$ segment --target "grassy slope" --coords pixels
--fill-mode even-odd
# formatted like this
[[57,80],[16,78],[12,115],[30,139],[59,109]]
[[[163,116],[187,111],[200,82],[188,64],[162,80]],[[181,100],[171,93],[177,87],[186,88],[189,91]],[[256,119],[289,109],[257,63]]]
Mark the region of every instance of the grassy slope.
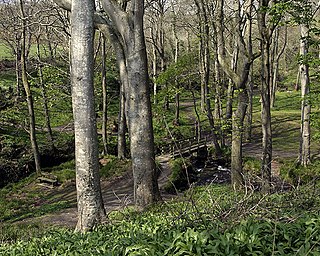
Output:
[[[43,223],[19,224],[11,224],[16,220],[20,220],[31,215],[37,216],[69,206],[70,203],[49,195],[39,188],[28,186],[34,177],[0,191],[0,255],[165,255],[238,255],[254,255],[254,253],[262,255],[317,255],[320,241],[319,232],[320,227],[319,214],[319,186],[304,188],[287,193],[265,196],[258,194],[233,193],[228,186],[217,187],[211,186],[190,190],[185,196],[176,201],[153,207],[144,213],[136,213],[129,210],[112,213],[109,217],[110,223],[89,234],[74,234],[71,230],[47,227]],[[272,110],[274,138],[274,148],[278,150],[289,150],[298,148],[299,111],[298,93],[283,92],[277,95],[276,107]],[[184,112],[182,119],[182,131],[178,131],[172,124],[172,116],[160,113],[155,123],[157,134],[170,136],[169,131],[162,129],[165,115],[169,130],[187,137],[191,134],[189,112]],[[67,101],[53,101],[53,126],[62,126],[71,119],[70,106]],[[26,112],[23,104],[13,113],[4,113],[18,122]],[[1,77],[5,87],[14,81],[14,75],[8,73]],[[61,169],[61,174],[70,178],[74,175],[72,165]],[[36,113],[39,126],[43,126],[43,115],[39,106]],[[259,135],[259,111],[255,110],[255,132]],[[1,58],[11,58],[2,50],[4,46],[0,44],[0,52],[5,53]],[[57,98],[56,91],[52,91],[52,99]],[[35,89],[36,97],[40,98],[40,92]],[[258,96],[255,105],[259,110]],[[41,140],[45,141],[44,133]],[[16,134],[12,137],[20,137]]]
[[[289,192],[264,196],[258,193],[249,194],[235,193],[227,186],[210,186],[193,189],[177,200],[153,207],[143,213],[137,213],[129,209],[119,212],[115,212],[109,215],[109,223],[88,234],[74,234],[72,230],[57,228],[49,228],[38,223],[30,224],[28,229],[22,225],[2,225],[0,235],[3,244],[0,248],[0,255],[207,255],[318,255],[320,243],[320,221],[318,217],[320,206],[320,186],[311,184]],[[291,105],[298,96],[298,93],[280,93],[275,107],[273,111],[275,139],[275,146],[285,151],[298,146],[297,133],[299,126],[299,104]],[[46,212],[45,208],[36,208],[35,214]],[[32,201],[38,194],[26,196]],[[17,243],[23,236],[27,239]],[[12,200],[12,204],[20,204]],[[28,209],[20,215],[28,213]]]

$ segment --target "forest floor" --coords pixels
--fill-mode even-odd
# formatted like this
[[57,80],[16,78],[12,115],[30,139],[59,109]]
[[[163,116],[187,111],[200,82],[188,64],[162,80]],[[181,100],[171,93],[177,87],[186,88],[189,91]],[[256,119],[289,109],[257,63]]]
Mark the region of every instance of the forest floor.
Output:
[[[77,220],[76,195],[76,191],[75,180],[64,183],[60,187],[50,188],[42,188],[44,194],[50,194],[49,199],[54,197],[58,200],[68,201],[71,207],[62,210],[54,213],[48,214],[38,217],[31,217],[18,222],[22,224],[37,223],[42,223],[43,225],[54,226],[68,227],[70,228],[75,227]],[[128,171],[122,175],[123,176],[101,180],[101,186],[103,198],[107,215],[106,222],[110,213],[117,210],[122,210],[129,206],[133,206],[133,181],[131,172]],[[163,200],[167,201],[177,196],[168,193],[163,189],[166,184],[171,173],[171,170],[169,165],[170,155],[168,154],[156,157],[161,166],[161,172],[158,179],[160,189]],[[294,149],[290,151],[274,150],[274,160],[272,163],[273,175],[278,177],[279,173],[280,165],[276,158],[286,158],[293,159],[297,156],[297,152]],[[252,142],[244,144],[244,156],[260,158],[261,146],[261,142],[257,139],[253,139]],[[41,204],[51,203],[43,201]]]
[[[41,191],[46,199],[42,199],[35,203],[35,206],[43,205],[61,201],[68,202],[69,207],[59,211],[38,217],[30,217],[17,221],[20,223],[39,223],[50,226],[54,226],[75,227],[77,219],[76,196],[76,191],[75,180],[70,180],[55,188],[51,188],[39,187],[37,183],[30,184],[30,190],[34,190]],[[293,160],[297,159],[299,144],[297,140],[299,132],[299,112],[290,114],[274,111],[272,127],[273,127],[273,150],[272,175],[279,180],[280,168],[284,159]],[[114,211],[124,209],[133,205],[133,181],[131,172],[126,172],[119,177],[109,178],[103,178],[101,181],[101,186],[103,198],[106,210],[108,214]],[[253,136],[249,142],[244,143],[243,148],[243,156],[257,159],[261,159],[262,146],[261,143],[261,125],[259,121],[255,121],[252,132]],[[163,200],[169,200],[175,196],[168,193],[163,189],[166,184],[171,173],[171,170],[169,165],[170,155],[157,156],[157,160],[161,166],[161,172],[159,178],[159,186]],[[193,126],[195,120],[194,109],[191,101],[181,103],[184,114],[188,117],[190,125],[188,126]],[[255,120],[259,120],[259,112],[255,112]],[[312,151],[315,153],[315,146]],[[65,129],[60,126],[59,129]]]
[[[22,224],[39,223],[50,226],[75,227],[77,221],[76,194],[76,188],[75,181],[69,181],[59,187],[51,188],[43,188],[45,193],[49,193],[51,198],[56,195],[56,199],[68,201],[72,207],[53,213],[38,217],[31,217],[18,222]],[[112,211],[120,210],[133,205],[133,180],[131,172],[128,171],[122,175],[123,176],[101,180],[101,188],[107,216]],[[169,165],[170,155],[162,155],[156,158],[161,166],[161,171],[158,180],[158,182],[161,194],[163,200],[169,200],[175,196],[164,191],[164,187],[171,173]],[[50,202],[41,202],[43,204]]]

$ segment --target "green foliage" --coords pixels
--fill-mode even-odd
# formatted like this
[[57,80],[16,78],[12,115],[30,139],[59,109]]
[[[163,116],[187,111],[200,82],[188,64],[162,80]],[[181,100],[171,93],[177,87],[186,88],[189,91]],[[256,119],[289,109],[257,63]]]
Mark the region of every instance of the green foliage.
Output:
[[[12,245],[4,242],[0,248],[0,254],[5,256],[14,255],[34,256],[41,255],[159,255],[299,255],[319,255],[320,241],[320,219],[315,209],[319,209],[318,191],[314,197],[313,204],[305,204],[307,197],[311,198],[308,190],[294,191],[282,194],[267,195],[234,193],[226,186],[208,186],[194,189],[188,192],[185,198],[168,203],[156,205],[143,213],[127,210],[109,215],[109,222],[89,233],[77,233],[67,229],[59,229],[49,230],[45,233],[27,240],[3,239],[8,242],[13,241]],[[305,214],[301,214],[301,204],[305,205]],[[292,208],[295,212],[289,212]],[[288,208],[287,204],[293,206]]]
[[261,167],[261,163],[259,159],[252,157],[244,157],[243,162],[243,171],[251,175],[259,175],[260,173]]
[[48,231],[48,227],[46,227],[41,223],[32,223],[28,224],[22,223],[13,223],[15,224],[9,223],[11,224],[6,224],[0,225],[0,244],[5,244],[17,242],[17,241],[22,239],[25,240],[29,240],[36,237],[41,237],[41,235]]
[[179,57],[177,63],[174,63],[169,66],[166,70],[159,75],[156,81],[156,83],[161,84],[169,84],[174,85],[176,80],[178,80],[180,85],[181,84],[185,84],[189,83],[190,80],[193,80],[194,76],[194,69],[193,65],[195,65],[196,61],[197,55],[193,54],[194,53],[190,53]]
[[171,174],[166,185],[165,186],[165,190],[168,192],[173,193],[178,192],[178,191],[187,189],[190,181],[187,173],[189,172],[192,167],[190,161],[187,159],[182,158],[178,158],[170,161],[171,170]]
[[66,162],[54,167],[50,168],[52,174],[56,176],[58,181],[58,182],[62,183],[67,181],[70,180],[75,179],[75,164],[74,160],[73,160]]
[[306,184],[311,182],[315,182],[319,181],[320,177],[320,161],[316,160],[310,164],[306,167],[300,166],[302,165],[297,165],[297,163],[292,161],[287,161],[287,163],[281,167],[280,172],[281,177],[283,178],[292,184],[297,185]]
[[13,59],[13,57],[11,49],[4,43],[0,42],[0,60],[9,59]]
[[115,156],[111,155],[107,155],[102,159],[103,163],[103,165],[100,169],[100,175],[103,177],[114,177],[119,176],[131,170],[131,161],[124,159],[125,160],[119,159]]

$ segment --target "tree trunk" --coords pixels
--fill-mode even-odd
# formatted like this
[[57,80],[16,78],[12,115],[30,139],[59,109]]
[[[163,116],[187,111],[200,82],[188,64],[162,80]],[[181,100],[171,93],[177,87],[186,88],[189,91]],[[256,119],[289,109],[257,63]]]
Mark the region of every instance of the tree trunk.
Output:
[[50,117],[48,105],[47,97],[43,79],[43,73],[41,61],[40,44],[40,36],[37,36],[37,54],[38,62],[39,82],[40,87],[43,100],[43,107],[45,119],[45,123],[47,130],[47,135],[51,150],[53,153],[56,152],[56,147],[55,149],[54,142],[53,133],[51,127]]
[[16,102],[21,95],[20,80],[20,69],[21,57],[21,53],[19,47],[20,44],[17,44],[17,47],[15,55],[15,66],[16,82]]
[[309,66],[306,62],[306,57],[308,53],[308,43],[309,29],[307,25],[300,25],[300,33],[301,37],[300,42],[300,54],[302,61],[300,65],[301,92],[301,117],[300,140],[299,161],[301,165],[306,166],[310,163],[310,120],[311,106],[308,99],[309,93]]
[[253,103],[253,86],[252,75],[253,69],[252,66],[249,74],[247,87],[248,99],[248,103],[245,125],[244,130],[245,128],[244,136],[244,140],[248,142],[251,141],[252,137],[252,121]]
[[268,1],[260,0],[260,10],[258,18],[259,30],[261,38],[260,46],[261,52],[261,112],[262,134],[262,160],[261,165],[262,185],[262,191],[266,192],[270,192],[271,182],[271,172],[272,150],[272,136],[271,121],[270,98],[270,44],[271,46],[270,39],[271,35],[269,34],[269,30],[266,23],[266,11],[264,10],[268,8]]
[[30,140],[34,157],[36,172],[39,176],[40,172],[41,174],[40,155],[38,145],[36,137],[35,118],[33,99],[31,91],[29,82],[27,77],[26,56],[26,19],[24,9],[24,5],[23,0],[19,0],[20,7],[20,11],[22,22],[22,27],[21,50],[21,71],[22,81],[26,95],[28,108],[29,120],[29,130]]
[[[136,30],[131,32],[132,39],[134,43],[128,46],[127,66],[130,86],[128,96],[128,104],[129,108],[128,115],[130,139],[130,149],[133,167],[134,187],[134,195],[135,205],[141,209],[160,199],[160,193],[158,187],[155,162],[154,147],[153,141],[154,141],[152,124],[152,120],[149,85],[148,80],[147,60],[142,21],[142,15],[137,18]],[[136,1],[137,6],[142,5],[140,11],[143,11],[143,1]],[[141,54],[137,54],[136,48],[139,49]]]
[[122,78],[122,81],[120,87],[120,97],[119,104],[118,129],[118,136],[117,151],[117,155],[119,159],[125,159],[126,155],[126,131],[127,129],[125,111],[125,86]]
[[75,230],[83,232],[90,230],[100,223],[105,214],[102,198],[100,184],[98,156],[98,147],[94,100],[93,77],[93,67],[94,63],[93,56],[93,48],[94,28],[93,24],[94,2],[91,0],[80,0],[78,1],[72,1],[71,10],[71,74],[72,96],[74,122],[75,142],[76,177],[78,212],[78,222]]
[[273,70],[271,80],[272,78],[271,85],[271,91],[270,95],[271,99],[271,106],[273,109],[275,102],[275,98],[276,92],[278,88],[278,82],[279,66],[280,58],[282,55],[284,53],[287,42],[287,28],[286,26],[284,27],[285,31],[285,36],[284,43],[281,49],[279,51],[279,40],[280,28],[276,29],[274,39],[274,47],[273,51],[274,59],[272,67]]
[[107,142],[107,93],[106,74],[106,39],[104,35],[102,34],[101,33],[102,45],[102,50],[101,48],[102,54],[102,85],[102,93],[103,97],[102,101],[103,103],[102,116],[102,135],[103,151],[103,155],[105,155],[108,153]]
[[153,104],[156,105],[157,103],[157,84],[156,80],[157,76],[157,54],[156,47],[157,46],[153,45],[153,58],[152,62],[153,76]]
[[244,185],[244,180],[242,172],[242,148],[243,126],[243,122],[245,117],[248,101],[248,97],[247,93],[245,89],[244,89],[239,92],[238,101],[238,105],[237,110],[233,113],[232,130],[232,138],[231,161],[231,178],[232,186],[236,191]]

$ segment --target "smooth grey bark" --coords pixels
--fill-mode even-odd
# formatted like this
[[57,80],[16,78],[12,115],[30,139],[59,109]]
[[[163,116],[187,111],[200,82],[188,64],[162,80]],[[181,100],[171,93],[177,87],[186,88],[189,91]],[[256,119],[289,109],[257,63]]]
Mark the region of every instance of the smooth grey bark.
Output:
[[242,89],[239,93],[238,100],[238,105],[236,111],[233,112],[232,129],[232,134],[231,157],[231,179],[232,187],[236,190],[240,188],[244,185],[244,180],[242,170],[242,149],[243,125],[245,116],[248,102],[248,97],[246,89]]
[[[121,53],[126,61],[123,64],[127,81],[127,87],[125,87],[126,116],[129,130],[130,142],[130,149],[132,161],[134,184],[134,199],[136,207],[141,209],[157,201],[161,200],[157,179],[157,174],[155,162],[151,108],[147,62],[146,50],[143,26],[144,0],[137,0],[131,1],[127,11],[115,2],[108,0],[102,0],[102,7],[107,16],[104,16],[102,12],[96,13],[94,17],[96,27],[100,29],[108,32],[113,41],[113,44],[116,49],[116,54]],[[54,0],[58,4],[67,10],[70,6],[70,1],[66,0]],[[120,67],[120,78],[122,69]]]
[[70,45],[71,55],[71,72],[72,100],[74,121],[75,143],[76,178],[78,213],[78,220],[76,230],[83,232],[91,230],[100,223],[105,214],[102,198],[100,186],[98,155],[98,147],[96,123],[94,103],[93,74],[93,64],[94,66],[93,54],[94,22],[93,24],[94,4],[94,0],[81,0],[77,1],[72,1],[71,10],[71,41]]
[[300,139],[299,162],[302,166],[306,166],[311,163],[310,156],[310,120],[311,106],[308,98],[309,94],[310,87],[309,83],[309,66],[306,61],[306,57],[308,53],[308,43],[309,29],[307,25],[302,24],[300,27],[300,53],[301,63],[299,67],[300,72],[301,90],[301,118]]
[[118,136],[117,151],[117,155],[119,159],[123,159],[126,158],[126,135],[127,125],[125,113],[125,96],[124,85],[125,84],[121,83],[120,88],[120,95],[119,108],[118,125],[119,123],[118,130]]
[[26,18],[24,10],[24,4],[23,0],[19,1],[20,8],[20,12],[22,23],[21,52],[21,71],[22,81],[26,95],[27,103],[28,107],[29,123],[29,132],[30,140],[32,148],[35,164],[36,173],[39,175],[41,172],[40,155],[37,141],[36,136],[35,117],[33,99],[31,90],[29,82],[27,77],[26,50],[26,26],[27,26],[26,22]]
[[[242,7],[238,1],[235,1],[235,21],[234,39],[236,43],[236,49],[234,49],[233,60],[229,61],[223,49],[225,46],[223,38],[224,11],[224,1],[219,1],[218,8],[218,36],[217,34],[219,48],[218,49],[218,61],[227,76],[229,77],[238,93],[238,105],[232,116],[232,135],[231,158],[231,181],[233,189],[238,189],[245,184],[244,183],[242,172],[242,155],[243,125],[244,120],[248,103],[248,97],[246,89],[251,66],[254,60],[258,55],[253,54],[252,50],[251,27],[252,29],[251,16],[252,1],[249,1],[249,10],[247,15],[247,19],[242,19],[241,14],[243,12]],[[247,22],[248,30],[246,34],[242,29],[243,26],[240,21],[243,20],[242,22]],[[242,56],[241,62],[236,66],[238,53]]]
[[152,120],[150,95],[147,62],[146,47],[145,43],[143,22],[144,4],[144,0],[135,0],[131,2],[127,12],[123,10],[113,1],[103,0],[102,5],[108,16],[114,24],[114,28],[121,38],[120,42],[122,47],[126,62],[125,64],[128,76],[128,86],[125,93],[126,97],[127,117],[130,138],[130,149],[132,161],[134,184],[134,200],[137,208],[141,209],[161,199],[157,181],[154,150]]
[[157,57],[157,53],[155,45],[153,45],[152,50],[153,55],[152,64],[152,68],[153,72],[152,76],[153,80],[153,104],[156,105],[157,103],[157,98],[158,86],[156,81],[158,73],[157,70],[157,62],[158,58]]

